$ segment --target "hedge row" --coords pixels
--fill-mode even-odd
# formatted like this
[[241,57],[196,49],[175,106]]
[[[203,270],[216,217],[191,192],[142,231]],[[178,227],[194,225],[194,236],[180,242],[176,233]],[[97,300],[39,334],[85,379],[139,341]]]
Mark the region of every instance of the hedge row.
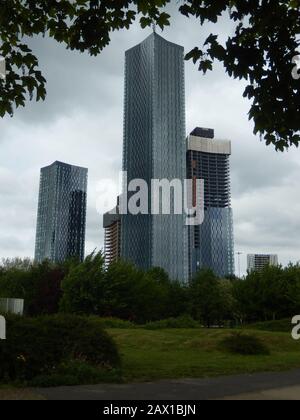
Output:
[[62,364],[72,361],[78,361],[107,369],[120,367],[120,358],[116,345],[112,339],[95,320],[71,315],[58,315],[53,317],[24,318],[11,316],[7,317],[7,340],[0,340],[0,382],[15,381],[15,380],[26,381],[41,375],[55,374],[60,368]]

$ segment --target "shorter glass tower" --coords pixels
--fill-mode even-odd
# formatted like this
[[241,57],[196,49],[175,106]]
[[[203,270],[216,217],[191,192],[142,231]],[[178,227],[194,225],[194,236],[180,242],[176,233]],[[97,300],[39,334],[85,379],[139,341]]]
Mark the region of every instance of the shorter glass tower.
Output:
[[121,253],[121,217],[119,209],[120,201],[120,197],[118,197],[117,206],[110,212],[104,214],[103,219],[103,225],[105,232],[105,242],[104,249],[105,263],[106,267],[120,259]]
[[223,140],[214,140],[214,130],[201,128],[196,128],[190,135],[187,140],[187,178],[195,180],[204,179],[204,221],[202,225],[189,228],[189,274],[191,278],[195,273],[201,269],[206,268],[212,269],[216,275],[223,277],[234,274],[234,251],[233,218],[231,204],[230,169],[231,142]]
[[40,262],[46,259],[55,262],[62,262],[71,257],[76,258],[82,261],[84,259],[85,247],[86,216],[87,188],[88,169],[75,166],[55,161],[52,165],[41,169],[38,210],[35,254],[35,261]]

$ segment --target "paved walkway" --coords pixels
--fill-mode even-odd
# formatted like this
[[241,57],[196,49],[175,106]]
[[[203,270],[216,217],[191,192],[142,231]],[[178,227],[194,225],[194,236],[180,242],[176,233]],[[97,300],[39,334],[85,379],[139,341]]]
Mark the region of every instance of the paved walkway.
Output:
[[242,399],[249,400],[300,400],[300,370],[294,370],[294,371],[282,373],[262,373],[250,375],[242,375],[226,377],[205,379],[191,379],[169,380],[157,382],[119,385],[106,384],[91,386],[66,387],[30,390],[37,396],[50,400],[133,400],[137,401],[144,400],[197,400],[230,399],[237,400]]
[[267,390],[254,393],[245,394],[228,397],[224,398],[224,400],[277,400],[275,401],[282,400],[287,400],[300,401],[300,386],[294,386],[296,387],[281,388],[279,389]]

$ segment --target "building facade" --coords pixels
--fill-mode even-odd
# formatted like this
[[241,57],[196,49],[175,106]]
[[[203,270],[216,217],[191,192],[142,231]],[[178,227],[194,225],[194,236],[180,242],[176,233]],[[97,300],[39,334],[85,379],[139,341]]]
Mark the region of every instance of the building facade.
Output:
[[270,266],[278,266],[278,255],[266,254],[248,254],[247,258],[248,271],[251,272],[258,271],[262,271],[265,267]]
[[[124,183],[124,189],[133,179],[143,179],[150,187],[152,179],[160,180],[165,179],[171,181],[178,178],[182,183],[186,176],[185,114],[184,48],[167,41],[156,33],[152,33],[149,37],[140,44],[126,52],[124,128],[123,168],[127,173],[127,179]],[[142,269],[146,270],[155,266],[165,269],[172,279],[177,279],[184,282],[188,280],[188,232],[184,222],[184,215],[174,214],[172,206],[170,215],[161,214],[157,215],[146,214],[130,215],[122,215],[122,243],[121,254],[123,258],[132,262]],[[149,187],[149,203],[151,203],[151,193]]]
[[187,140],[187,178],[195,180],[204,179],[204,222],[199,226],[193,226],[189,228],[189,274],[191,278],[195,273],[201,269],[207,268],[211,269],[219,276],[228,276],[234,274],[234,251],[233,218],[231,203],[230,166],[231,142],[227,141],[214,139],[214,130],[197,127],[190,135]]
[[41,169],[36,236],[35,259],[38,262],[48,259],[53,262],[62,262],[71,257],[77,258],[82,261],[84,259],[85,247],[86,215],[87,193],[87,184],[88,170],[80,167],[74,166],[60,162],[55,162],[51,165]]
[[118,204],[114,210],[103,215],[103,224],[105,235],[104,242],[105,240],[104,247],[105,264],[107,268],[111,263],[112,263],[120,259],[121,253],[121,217],[119,213],[119,198],[118,200]]

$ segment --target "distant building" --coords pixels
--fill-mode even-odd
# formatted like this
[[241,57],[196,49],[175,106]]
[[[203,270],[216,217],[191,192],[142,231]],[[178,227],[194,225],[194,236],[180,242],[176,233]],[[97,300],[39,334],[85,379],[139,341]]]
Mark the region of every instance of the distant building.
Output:
[[267,254],[250,254],[247,256],[248,266],[248,271],[252,272],[255,271],[260,271],[264,269],[265,267],[270,266],[277,266],[278,264],[278,257],[277,255]]
[[121,217],[119,213],[119,198],[118,203],[116,208],[111,212],[104,214],[103,219],[103,225],[105,232],[105,244],[104,249],[105,261],[105,265],[108,266],[119,259],[121,255]]
[[41,169],[39,198],[36,236],[35,259],[38,262],[48,259],[53,262],[62,262],[71,257],[77,258],[82,261],[84,259],[85,247],[86,215],[87,191],[87,184],[88,170],[83,168],[56,161],[51,165]]
[[231,203],[230,166],[231,145],[230,141],[214,139],[214,130],[197,127],[190,135],[187,140],[187,178],[195,180],[204,179],[204,221],[202,225],[198,226],[193,226],[189,228],[189,275],[192,276],[201,269],[207,268],[211,269],[219,276],[234,275],[234,251],[233,218]]
[[[167,41],[156,33],[152,34],[140,44],[126,51],[125,84],[124,134],[123,170],[127,172],[127,186],[133,180],[142,178],[150,187],[152,180],[179,180],[183,182],[186,177],[185,116],[184,47]],[[147,270],[153,267],[161,267],[168,273],[171,279],[188,282],[188,234],[184,214],[176,214],[171,208],[171,214],[154,214],[122,215],[122,245],[121,252],[122,258],[133,263],[141,269]]]

